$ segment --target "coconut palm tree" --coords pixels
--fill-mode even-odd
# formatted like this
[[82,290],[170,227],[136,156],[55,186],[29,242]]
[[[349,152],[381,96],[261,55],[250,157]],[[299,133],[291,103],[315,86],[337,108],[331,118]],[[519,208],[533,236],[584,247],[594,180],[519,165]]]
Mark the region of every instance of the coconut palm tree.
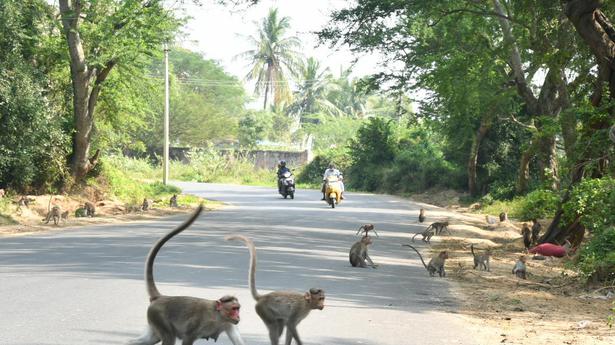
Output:
[[310,56],[301,66],[298,75],[298,89],[295,95],[295,101],[291,106],[290,111],[294,113],[305,114],[315,113],[319,111],[323,111],[332,114],[338,113],[339,109],[327,99],[327,95],[335,85],[332,82],[332,76],[327,68],[322,69],[319,61]]
[[290,20],[287,16],[279,18],[277,9],[270,9],[268,14],[259,25],[258,37],[252,36],[247,37],[254,47],[238,56],[249,60],[250,71],[246,76],[247,80],[256,81],[255,92],[258,96],[264,95],[263,109],[267,108],[269,94],[273,96],[274,106],[284,102],[290,103],[292,96],[288,82],[289,75],[294,74],[297,69],[300,53],[301,41],[295,36],[285,36],[290,27]]

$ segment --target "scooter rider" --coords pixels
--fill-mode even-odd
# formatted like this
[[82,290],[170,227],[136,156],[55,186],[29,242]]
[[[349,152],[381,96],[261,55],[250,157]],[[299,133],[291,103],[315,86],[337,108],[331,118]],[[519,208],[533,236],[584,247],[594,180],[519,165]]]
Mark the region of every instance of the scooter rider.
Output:
[[281,160],[278,165],[277,178],[278,176],[278,189],[281,194],[282,192],[282,181],[284,173],[288,172],[292,173],[290,169],[287,167],[286,166],[286,161],[282,160]]
[[341,199],[345,199],[344,198],[343,194],[345,189],[344,187],[343,180],[343,176],[341,172],[337,169],[336,169],[334,164],[330,163],[324,173],[323,178],[323,182],[322,186],[321,191],[323,194],[323,196],[321,200],[325,200],[325,192],[326,182],[328,177],[333,176],[337,177],[340,185],[341,191]]

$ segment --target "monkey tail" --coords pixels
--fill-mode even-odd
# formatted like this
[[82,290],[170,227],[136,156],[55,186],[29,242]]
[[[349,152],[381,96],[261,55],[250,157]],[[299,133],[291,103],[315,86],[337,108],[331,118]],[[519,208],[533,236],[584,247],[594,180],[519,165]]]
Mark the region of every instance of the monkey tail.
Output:
[[412,248],[418,255],[421,261],[425,268],[425,269],[429,269],[424,261],[422,256],[417,249],[412,246],[408,244],[402,244],[402,246],[406,246]]
[[53,195],[52,195],[49,200],[48,205],[48,211],[49,213],[51,209],[51,205],[50,207],[53,197]]
[[262,296],[258,294],[255,284],[256,259],[256,250],[252,240],[249,238],[242,235],[230,235],[225,237],[226,240],[238,240],[244,242],[248,249],[250,254],[249,279],[249,286],[252,296],[257,302]]
[[146,259],[145,272],[145,278],[147,290],[151,302],[152,301],[162,295],[161,294],[155,284],[153,274],[153,266],[155,257],[161,248],[167,241],[187,228],[194,222],[203,210],[203,205],[201,204],[191,216],[190,218],[163,237],[157,241],[151,249]]
[[475,256],[476,258],[475,252],[474,254],[473,244],[471,244],[471,252],[474,258]]

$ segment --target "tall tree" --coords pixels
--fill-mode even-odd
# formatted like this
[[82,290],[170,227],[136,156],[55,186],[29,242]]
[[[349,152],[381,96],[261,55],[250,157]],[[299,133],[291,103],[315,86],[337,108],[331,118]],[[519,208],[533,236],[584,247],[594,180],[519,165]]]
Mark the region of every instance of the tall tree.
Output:
[[589,117],[582,121],[583,135],[587,148],[580,152],[572,169],[570,185],[564,196],[552,222],[541,240],[545,242],[560,242],[564,239],[571,236],[577,240],[582,239],[586,228],[578,221],[582,215],[578,214],[570,224],[562,224],[563,204],[569,200],[572,188],[579,184],[588,173],[592,177],[601,177],[606,173],[609,160],[613,161],[612,150],[612,144],[608,143],[607,135],[609,127],[614,125],[615,117],[615,27],[604,11],[604,2],[600,0],[569,0],[563,2],[564,11],[580,36],[590,49],[594,56],[598,71],[590,99],[590,103],[595,109],[596,115]]
[[298,75],[298,89],[295,94],[295,100],[290,107],[290,111],[299,114],[309,114],[321,111],[329,113],[334,113],[338,110],[336,106],[329,101],[326,97],[334,85],[332,82],[332,77],[328,68],[322,68],[320,62],[312,56],[301,64]]
[[238,56],[249,60],[250,71],[246,76],[247,80],[256,81],[255,94],[264,96],[263,109],[267,110],[269,94],[273,95],[273,103],[277,106],[284,102],[290,103],[292,96],[288,82],[290,75],[295,73],[298,69],[301,54],[299,50],[302,44],[297,36],[287,36],[290,25],[290,17],[279,17],[277,8],[272,8],[259,25],[258,36],[249,36],[248,38],[253,47]]
[[152,54],[156,51],[160,51],[162,43],[170,40],[180,23],[169,10],[164,9],[162,0],[143,1],[139,0],[124,0],[120,1],[108,0],[99,1],[73,0],[59,0],[60,15],[69,55],[73,98],[72,102],[74,129],[70,166],[72,175],[75,181],[80,181],[96,164],[99,151],[89,158],[95,119],[95,110],[105,82],[114,68],[133,63],[144,54]]

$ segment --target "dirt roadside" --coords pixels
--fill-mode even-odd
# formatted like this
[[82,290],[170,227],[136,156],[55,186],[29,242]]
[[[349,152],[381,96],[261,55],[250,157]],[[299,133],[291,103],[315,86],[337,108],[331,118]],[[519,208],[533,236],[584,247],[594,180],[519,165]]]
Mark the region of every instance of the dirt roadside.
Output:
[[[135,221],[153,220],[162,217],[192,212],[197,205],[187,205],[181,203],[182,195],[178,196],[180,207],[169,207],[168,200],[159,200],[155,201],[152,208],[146,211],[142,211],[137,207],[130,207],[119,201],[113,200],[103,200],[95,203],[96,212],[94,217],[75,217],[75,210],[84,204],[85,199],[77,197],[61,196],[53,196],[53,201],[49,202],[51,196],[47,195],[28,196],[30,201],[28,207],[24,206],[18,207],[16,203],[10,206],[10,214],[12,219],[0,219],[0,237],[25,235],[36,233],[55,231],[64,231],[73,227],[96,224],[114,224]],[[59,205],[63,211],[70,211],[67,221],[61,220],[57,226],[51,221],[47,224],[43,221],[48,211],[49,205]],[[221,207],[221,203],[206,200],[202,200],[206,210],[212,210]]]
[[[615,344],[615,328],[608,327],[607,320],[614,307],[615,286],[586,286],[573,270],[569,269],[572,258],[552,259],[541,261],[532,259],[532,254],[527,256],[528,280],[521,280],[512,275],[512,267],[521,254],[526,256],[520,232],[523,223],[513,220],[488,225],[485,216],[455,205],[455,199],[446,193],[440,198],[422,199],[413,197],[414,200],[446,207],[442,212],[428,212],[426,224],[445,218],[449,218],[451,235],[433,236],[430,257],[441,250],[448,250],[451,258],[446,262],[447,278],[454,281],[455,291],[462,299],[461,314],[472,324],[481,326],[483,333],[500,336],[500,343],[520,345],[531,344],[569,344],[590,345]],[[493,253],[490,272],[474,270],[470,244],[481,253],[489,247]],[[477,345],[487,344],[477,339]],[[546,227],[543,222],[543,232]]]

